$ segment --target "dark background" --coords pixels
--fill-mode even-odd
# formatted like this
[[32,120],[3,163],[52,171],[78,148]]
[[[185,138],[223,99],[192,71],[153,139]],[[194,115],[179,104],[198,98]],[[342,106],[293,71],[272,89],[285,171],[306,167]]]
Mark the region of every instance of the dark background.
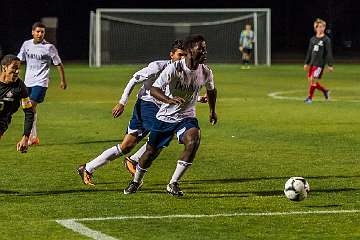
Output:
[[[359,21],[360,1],[348,0],[332,0],[294,1],[290,0],[274,1],[261,1],[257,0],[237,1],[216,0],[200,1],[177,0],[167,1],[142,0],[122,1],[111,0],[107,1],[101,0],[77,1],[47,1],[43,0],[31,1],[9,1],[1,0],[0,23],[0,42],[3,54],[12,53],[17,53],[23,41],[31,38],[31,25],[43,17],[58,17],[57,45],[61,58],[69,60],[87,60],[88,56],[89,26],[89,12],[98,8],[271,8],[272,24],[272,55],[274,60],[286,58],[290,60],[304,54],[309,39],[313,34],[312,24],[315,18],[319,17],[327,21],[327,27],[332,30],[331,37],[333,41],[335,56],[341,59],[360,59],[360,26]],[[344,41],[351,41],[351,47],[345,47]]]

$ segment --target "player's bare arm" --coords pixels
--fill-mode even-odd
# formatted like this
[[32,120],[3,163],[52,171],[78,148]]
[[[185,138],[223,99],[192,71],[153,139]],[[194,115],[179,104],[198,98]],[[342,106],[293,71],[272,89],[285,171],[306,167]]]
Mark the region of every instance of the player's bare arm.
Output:
[[207,90],[207,94],[209,107],[210,109],[209,120],[212,125],[216,124],[217,122],[217,116],[215,108],[216,105],[217,91],[215,87],[213,90]]
[[64,67],[62,63],[60,63],[60,64],[56,66],[60,76],[60,88],[64,90],[67,88],[67,83],[65,79]]
[[179,105],[185,102],[185,100],[183,98],[179,97],[170,98],[165,95],[163,91],[159,88],[155,87],[152,86],[150,89],[150,94],[155,98],[164,103],[176,105]]

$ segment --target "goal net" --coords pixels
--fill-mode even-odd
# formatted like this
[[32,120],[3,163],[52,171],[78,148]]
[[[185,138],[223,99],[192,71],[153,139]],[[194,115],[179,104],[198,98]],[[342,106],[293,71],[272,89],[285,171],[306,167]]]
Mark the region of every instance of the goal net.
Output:
[[270,9],[98,9],[90,13],[89,65],[98,67],[102,65],[115,64],[147,63],[156,60],[167,59],[171,43],[177,39],[183,39],[190,34],[201,34],[206,38],[209,62],[218,63],[239,63],[241,59],[241,54],[239,50],[239,40],[241,31],[245,28],[245,24],[251,24],[254,31],[255,38],[253,58],[253,63],[271,65]]

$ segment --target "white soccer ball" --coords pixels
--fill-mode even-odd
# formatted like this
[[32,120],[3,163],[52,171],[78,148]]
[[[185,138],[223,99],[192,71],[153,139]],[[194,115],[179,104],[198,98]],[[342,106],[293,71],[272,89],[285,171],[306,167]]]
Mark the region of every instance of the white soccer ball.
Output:
[[285,194],[288,199],[294,201],[300,201],[304,200],[307,196],[309,191],[310,191],[310,187],[307,181],[302,177],[291,177],[286,181],[284,191]]

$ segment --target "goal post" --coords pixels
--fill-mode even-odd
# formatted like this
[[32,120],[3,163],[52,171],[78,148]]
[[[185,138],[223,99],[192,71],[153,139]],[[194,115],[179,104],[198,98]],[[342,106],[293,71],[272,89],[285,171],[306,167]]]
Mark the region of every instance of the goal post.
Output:
[[255,65],[271,65],[271,22],[270,9],[264,8],[250,8],[248,9],[98,9],[90,13],[89,66],[99,67],[103,65],[116,64],[146,63],[151,61],[168,58],[169,49],[172,42],[176,39],[182,39],[191,34],[202,34],[207,41],[209,62],[220,63],[241,63],[241,55],[238,48],[240,35],[246,24],[252,24],[255,36],[253,60]]

